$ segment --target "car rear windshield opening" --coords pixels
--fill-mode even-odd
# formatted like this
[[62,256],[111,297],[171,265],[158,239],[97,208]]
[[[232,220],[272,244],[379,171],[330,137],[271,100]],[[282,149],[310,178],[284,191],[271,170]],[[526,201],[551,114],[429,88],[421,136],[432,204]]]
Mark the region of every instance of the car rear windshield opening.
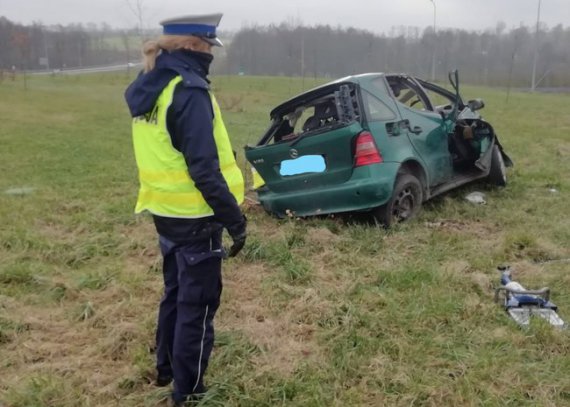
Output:
[[316,93],[314,98],[304,99],[302,103],[294,104],[279,112],[278,116],[274,118],[272,125],[259,144],[279,143],[294,140],[302,136],[321,133],[347,125],[360,119],[360,109],[354,85],[350,84],[342,84],[332,88],[326,93],[320,92]]

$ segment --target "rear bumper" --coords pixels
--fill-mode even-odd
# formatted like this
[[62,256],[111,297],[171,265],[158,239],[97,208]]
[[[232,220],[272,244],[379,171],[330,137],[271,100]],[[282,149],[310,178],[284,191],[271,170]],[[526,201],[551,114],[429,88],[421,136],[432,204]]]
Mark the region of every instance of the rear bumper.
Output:
[[386,203],[391,198],[394,183],[400,164],[394,162],[376,164],[355,168],[350,179],[345,183],[320,187],[312,187],[302,190],[276,193],[266,189],[258,191],[260,201],[266,210],[280,217],[291,216],[307,216],[354,211],[370,210]]

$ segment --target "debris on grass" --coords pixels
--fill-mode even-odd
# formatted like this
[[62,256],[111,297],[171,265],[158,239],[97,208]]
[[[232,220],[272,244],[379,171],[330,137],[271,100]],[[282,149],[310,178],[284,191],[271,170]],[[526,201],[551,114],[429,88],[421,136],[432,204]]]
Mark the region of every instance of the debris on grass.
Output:
[[465,196],[465,199],[473,204],[484,205],[487,203],[485,194],[481,192],[475,191]]
[[33,187],[13,187],[15,188],[10,188],[4,191],[5,194],[10,195],[20,196],[23,195],[28,195],[34,192],[35,188]]
[[500,302],[500,293],[503,293],[503,306],[512,319],[518,324],[523,327],[528,327],[532,317],[537,317],[541,318],[556,328],[565,328],[565,323],[557,313],[558,307],[550,301],[550,289],[546,287],[536,290],[528,290],[520,284],[512,279],[512,272],[510,266],[501,266],[497,268],[501,275],[501,287],[495,288],[495,301]]

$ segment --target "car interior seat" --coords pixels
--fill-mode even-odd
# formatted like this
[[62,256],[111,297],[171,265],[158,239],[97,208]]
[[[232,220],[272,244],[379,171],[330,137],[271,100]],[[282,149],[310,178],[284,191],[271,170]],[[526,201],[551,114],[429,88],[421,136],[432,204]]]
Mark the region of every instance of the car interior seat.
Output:
[[317,129],[331,124],[338,120],[336,107],[333,101],[327,101],[327,102],[315,105],[315,110],[314,115],[309,117],[304,123],[302,128],[303,132],[313,131]]

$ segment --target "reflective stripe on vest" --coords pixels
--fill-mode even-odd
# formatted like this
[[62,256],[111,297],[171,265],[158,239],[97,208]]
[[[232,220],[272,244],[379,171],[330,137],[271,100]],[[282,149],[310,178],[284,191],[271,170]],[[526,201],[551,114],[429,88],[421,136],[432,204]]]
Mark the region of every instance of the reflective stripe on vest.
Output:
[[[166,121],[168,108],[172,102],[175,88],[182,79],[179,75],[165,87],[151,112],[133,119],[133,142],[139,174],[140,188],[135,212],[139,213],[146,210],[157,215],[181,218],[199,218],[213,215],[213,210],[206,202],[191,178],[183,154],[173,147]],[[241,171],[237,165],[226,128],[223,122],[220,110],[214,95],[210,92],[214,115],[213,124],[213,132],[219,160],[220,170],[231,192],[240,205],[244,199],[244,183]]]

